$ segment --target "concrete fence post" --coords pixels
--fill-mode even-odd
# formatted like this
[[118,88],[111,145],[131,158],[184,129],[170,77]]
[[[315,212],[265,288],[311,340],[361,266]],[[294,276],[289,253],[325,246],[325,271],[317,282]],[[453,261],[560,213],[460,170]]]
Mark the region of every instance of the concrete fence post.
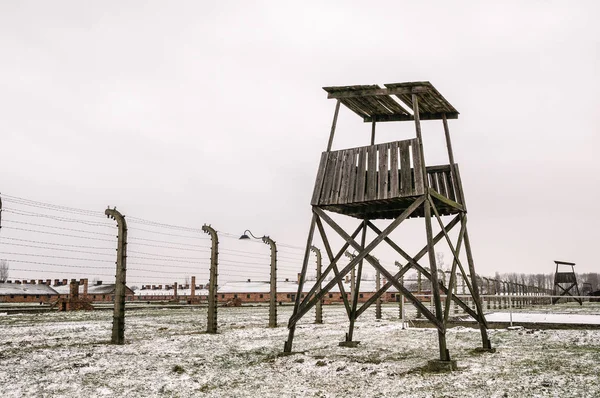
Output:
[[115,289],[113,323],[111,343],[120,345],[124,344],[125,314],[126,273],[126,267],[127,231],[127,225],[124,217],[116,208],[112,209],[109,208],[105,210],[105,215],[117,222],[118,232],[117,258],[116,265]]
[[216,231],[209,225],[202,225],[202,231],[210,235],[212,244],[211,247],[211,258],[209,276],[208,303],[208,309],[207,332],[213,334],[217,333],[217,310],[218,264],[218,236]]
[[276,243],[271,238],[267,236],[263,236],[262,239],[263,243],[268,244],[270,247],[271,256],[270,267],[270,295],[269,318],[269,327],[273,328],[277,327],[277,263],[277,252]]
[[[316,256],[316,280],[320,280],[322,273],[322,258],[320,250],[314,246],[310,246],[310,250],[314,252]],[[316,303],[315,308],[315,323],[319,324],[323,324],[322,311],[322,299]],[[317,296],[321,290],[321,283],[319,282],[316,292]]]

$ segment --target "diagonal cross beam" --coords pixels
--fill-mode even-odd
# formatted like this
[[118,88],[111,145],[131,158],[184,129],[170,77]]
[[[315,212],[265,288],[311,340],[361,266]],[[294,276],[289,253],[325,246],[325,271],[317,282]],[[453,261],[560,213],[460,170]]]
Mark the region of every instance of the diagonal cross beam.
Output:
[[[322,272],[321,276],[307,294],[306,294],[304,299],[300,305],[300,307],[304,306],[307,302],[317,290],[318,286],[323,282],[332,270],[336,276],[334,280],[339,280],[338,287],[345,298],[345,293],[342,281],[343,276],[339,277],[339,272],[337,267],[337,263],[345,251],[349,246],[349,244],[345,244],[335,257],[334,257],[321,222],[318,215],[314,214],[317,227],[324,243],[327,254],[330,260],[330,265]],[[352,234],[353,237],[358,236],[363,226],[362,222]],[[347,297],[344,301],[346,306],[346,310],[349,317],[350,313],[350,309]]]
[[[349,262],[349,264],[340,271],[339,275],[344,276],[361,260],[365,258],[366,254],[373,250],[388,235],[403,221],[409,217],[425,200],[425,196],[422,196],[417,199],[399,216],[386,228],[382,234],[376,238],[366,247],[364,252],[359,253],[356,257]],[[326,286],[301,308],[299,309],[298,313],[292,316],[289,321],[288,327],[292,327],[307,312],[338,282],[332,279]],[[313,209],[322,220],[332,220],[323,210],[317,207],[313,207]],[[344,232],[346,236],[348,235]]]
[[[349,245],[345,244],[335,257],[334,257],[322,223],[318,215],[315,213],[317,220],[317,226],[326,250],[328,256],[331,263],[329,268],[327,268],[325,277],[331,268],[335,275],[334,280],[338,282],[338,286],[348,317],[351,317],[351,308],[345,290],[343,283],[343,279],[344,275],[340,275],[337,265],[337,261],[342,257]],[[364,227],[361,222],[353,237],[356,237],[360,231],[362,231]],[[303,304],[306,303],[310,296],[308,295],[304,298]],[[318,286],[318,282],[314,287]]]
[[[392,282],[389,281],[381,287],[373,296],[367,300],[357,312],[357,316],[361,314],[371,305],[378,299],[392,286]],[[397,280],[405,274],[409,270],[413,262],[415,263],[421,258],[428,252],[426,245],[422,250],[418,252],[414,259],[404,266],[393,278]],[[445,227],[446,231],[450,231],[460,220],[459,216],[457,216]],[[440,232],[433,240],[435,245],[444,235]],[[416,264],[420,269],[424,271],[424,269]],[[370,227],[372,228],[375,226],[371,224]],[[375,233],[379,233],[377,228]],[[389,240],[385,242],[389,244]],[[427,276],[429,274],[425,271]]]
[[361,245],[352,238],[326,214],[320,214],[321,218],[344,239],[351,244],[358,253],[355,258],[365,258],[376,269],[380,271],[384,276],[390,280],[392,284],[408,298],[412,301],[414,305],[418,307],[431,322],[435,324],[438,329],[441,333],[445,333],[445,327],[417,298],[413,296],[411,292],[399,283],[389,271],[379,264],[380,263],[369,254],[376,246],[390,234],[397,225],[393,226],[394,223],[391,224],[372,241],[370,245],[363,249]]
[[[386,242],[403,257],[410,263],[406,265],[411,265],[423,274],[427,279],[431,281],[431,274],[426,269],[419,265],[417,261],[411,257],[405,252],[394,242],[387,238]],[[479,319],[478,313],[474,311],[465,303],[460,298],[453,295],[451,299],[461,307],[461,308],[475,319]],[[450,223],[432,240],[434,245],[453,227],[458,223],[460,216],[458,216]],[[417,255],[419,259],[425,255],[428,252],[427,245]],[[374,232],[379,233],[380,231],[376,226],[371,223],[369,226]],[[448,289],[440,283],[439,288],[447,295],[448,293]],[[389,286],[386,284],[382,289],[387,289],[392,284],[388,281]],[[361,307],[361,313],[364,311]],[[365,307],[366,303],[362,306]]]

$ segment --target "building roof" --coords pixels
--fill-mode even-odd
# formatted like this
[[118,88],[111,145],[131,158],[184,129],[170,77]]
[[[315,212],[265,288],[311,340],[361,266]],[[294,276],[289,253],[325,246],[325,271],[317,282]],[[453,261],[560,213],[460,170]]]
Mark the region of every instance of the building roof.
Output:
[[44,284],[26,284],[6,283],[0,282],[0,295],[12,295],[16,294],[21,295],[54,295],[58,294],[56,290],[49,286]]
[[[218,293],[268,293],[270,290],[270,283],[267,281],[253,281],[249,282],[228,282],[218,288]],[[277,293],[297,293],[298,285],[296,282],[286,281],[277,281]],[[375,280],[362,280],[360,286],[360,292],[375,292]],[[312,280],[304,282],[303,289],[303,293],[308,293],[316,281]],[[338,284],[335,284],[329,292],[336,293],[340,292]],[[350,282],[344,282],[344,288],[346,292],[350,292]],[[398,290],[393,286],[387,291],[391,292],[395,292]],[[324,281],[321,286],[325,286],[329,281]]]
[[[115,284],[103,284],[99,285],[95,284],[89,284],[88,287],[88,295],[114,294],[115,288]],[[70,294],[70,286],[68,283],[67,285],[55,286],[54,288],[60,295]],[[83,294],[84,290],[84,286],[79,284],[79,295]],[[130,288],[126,287],[129,292],[133,292]]]
[[412,101],[412,94],[418,94],[418,103],[420,120],[429,120],[442,119],[444,115],[449,119],[457,119],[459,113],[437,90],[429,81],[421,82],[409,82],[384,84],[385,88],[376,85],[365,85],[324,87],[323,89],[328,92],[328,98],[338,99],[341,103],[361,117],[366,122],[397,121],[414,120],[414,105]]
[[[174,294],[174,288],[166,289],[140,289],[136,290],[134,294],[137,296],[170,296]],[[186,289],[177,289],[177,296],[191,296],[191,289],[190,288]],[[195,296],[204,296],[208,295],[208,289],[195,289]]]

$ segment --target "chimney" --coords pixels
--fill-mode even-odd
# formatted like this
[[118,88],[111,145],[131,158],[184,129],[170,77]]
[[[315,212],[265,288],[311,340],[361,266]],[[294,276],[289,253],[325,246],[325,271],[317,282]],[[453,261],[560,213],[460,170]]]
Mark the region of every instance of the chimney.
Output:
[[39,279],[38,282],[39,286],[40,285],[46,284],[45,283],[43,279]]
[[54,286],[59,286],[60,284],[58,279],[54,279]]
[[36,284],[36,280],[32,279],[30,283],[30,284],[35,285]]
[[192,276],[191,279],[191,294],[190,294],[193,299],[195,296],[196,279],[195,276]]
[[68,284],[68,280],[67,279],[63,279],[61,285],[67,285]]
[[162,290],[163,286],[161,283],[159,286],[158,284],[158,290]]
[[28,284],[28,281],[27,280],[23,280],[22,283],[24,284]]
[[175,298],[177,297],[177,293],[178,285],[176,281],[173,286],[174,292],[173,294]]
[[7,280],[6,283],[12,283],[12,280]]
[[72,279],[70,283],[70,300],[77,299],[79,295],[79,284],[77,280],[73,279]]
[[15,284],[21,284],[21,281],[19,280],[15,280]]
[[102,282],[103,281],[100,280],[96,281],[96,285],[99,286],[103,285],[102,284]]
[[51,279],[47,279],[46,281],[46,285],[48,286],[52,286],[51,285],[52,280]]
[[86,298],[87,298],[88,292],[88,279],[86,278],[81,280],[83,281],[83,297]]

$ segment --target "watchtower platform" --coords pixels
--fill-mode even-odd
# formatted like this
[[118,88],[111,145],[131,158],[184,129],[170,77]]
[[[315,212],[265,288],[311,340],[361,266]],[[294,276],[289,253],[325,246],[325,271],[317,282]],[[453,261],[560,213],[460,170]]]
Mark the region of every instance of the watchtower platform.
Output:
[[[361,219],[393,219],[403,213],[419,196],[429,193],[435,202],[440,215],[452,215],[464,210],[458,165],[454,164],[454,174],[450,164],[425,167],[418,138],[371,145],[322,153],[311,204],[327,210]],[[329,98],[334,98],[374,126],[377,121],[413,121],[415,110],[411,95],[420,92],[418,112],[422,121],[458,117],[458,113],[429,82],[414,82],[412,83],[387,84],[385,90],[377,85],[361,86],[325,87]],[[421,205],[408,218],[424,217],[424,209]],[[392,99],[393,94],[404,106]]]

